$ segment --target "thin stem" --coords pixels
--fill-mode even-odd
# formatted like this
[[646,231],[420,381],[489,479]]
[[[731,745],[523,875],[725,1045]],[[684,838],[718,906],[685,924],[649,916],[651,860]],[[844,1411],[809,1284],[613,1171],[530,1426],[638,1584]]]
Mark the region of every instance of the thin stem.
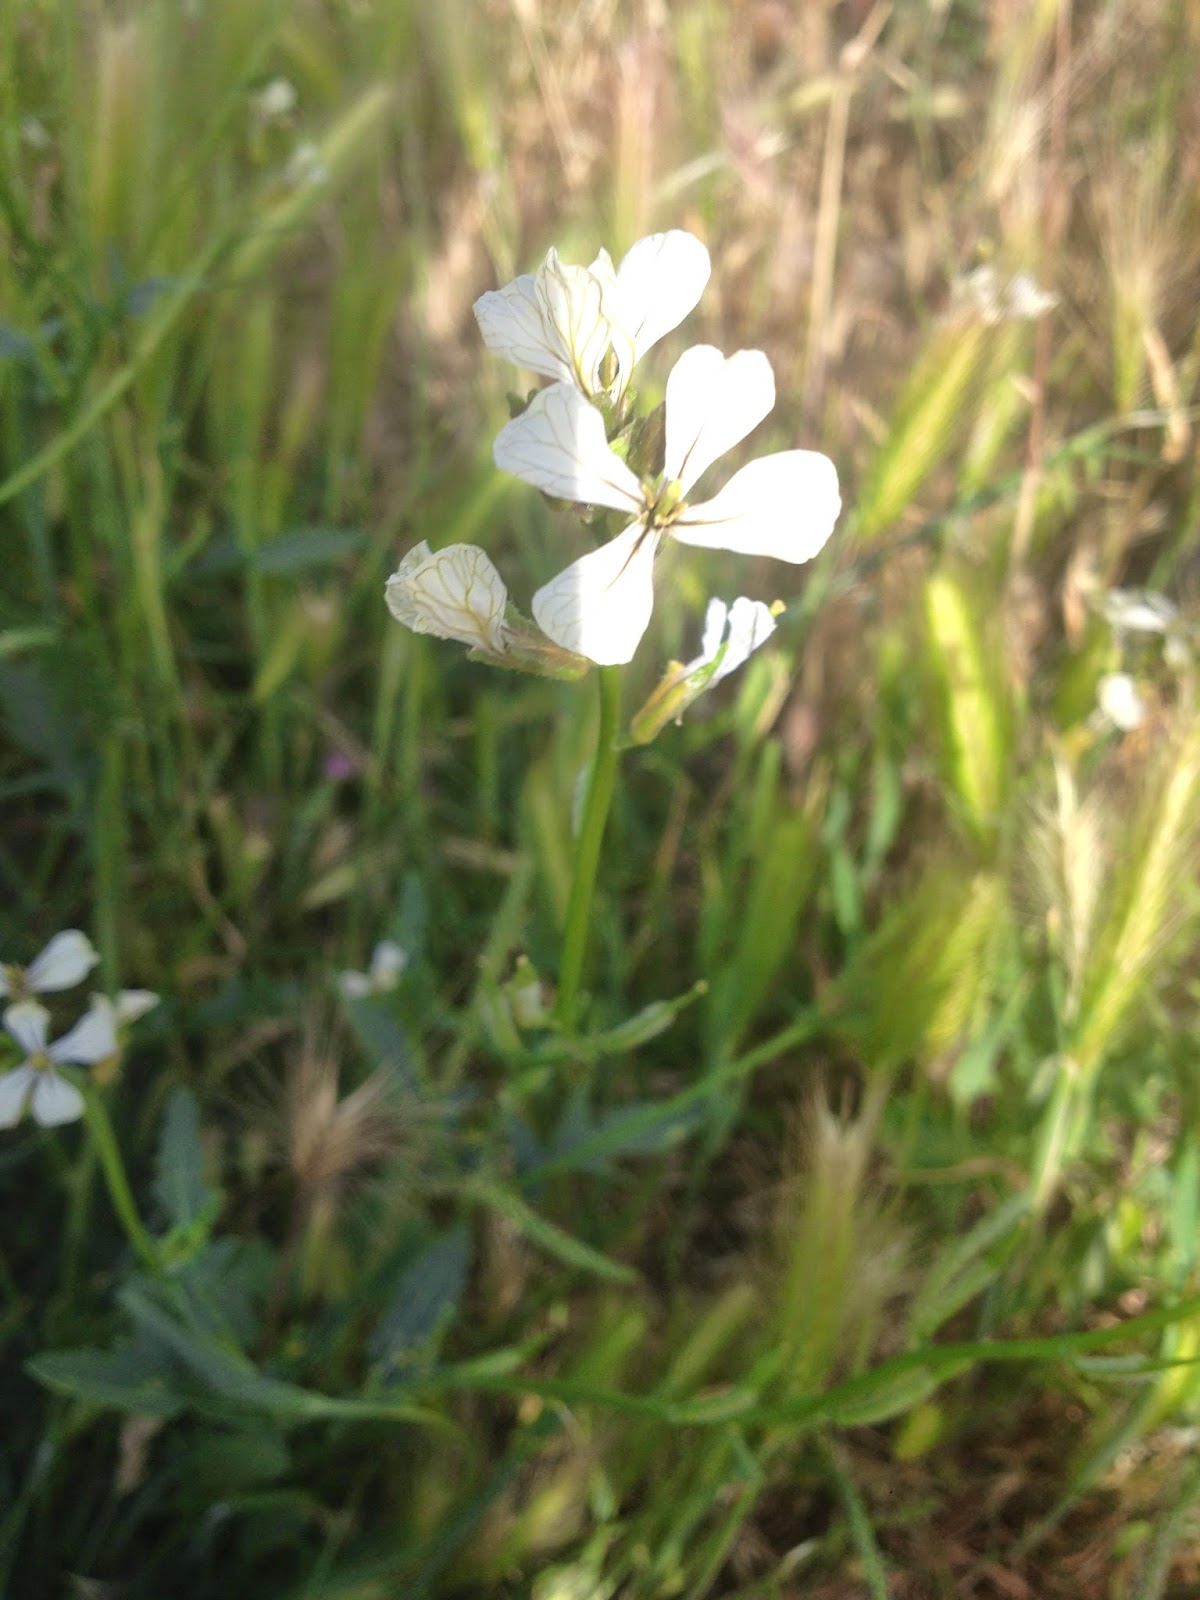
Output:
[[556,1015],[559,1025],[567,1031],[573,1027],[586,947],[592,902],[601,846],[615,786],[621,687],[619,667],[598,668],[600,708],[597,742],[579,834],[577,838],[560,963]]
[[94,1147],[99,1159],[114,1209],[132,1247],[142,1264],[155,1271],[159,1264],[156,1246],[143,1224],[137,1210],[112,1125],[100,1094],[89,1085],[85,1090],[85,1116]]

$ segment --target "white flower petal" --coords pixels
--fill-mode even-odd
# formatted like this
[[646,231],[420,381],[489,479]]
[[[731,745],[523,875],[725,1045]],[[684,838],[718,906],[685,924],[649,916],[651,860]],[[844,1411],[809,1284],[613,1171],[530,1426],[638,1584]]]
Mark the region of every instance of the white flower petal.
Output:
[[336,981],[339,992],[344,999],[366,999],[372,992],[371,980],[366,973],[355,970],[344,970],[337,974]]
[[34,1074],[36,1079],[30,1097],[30,1110],[35,1121],[44,1127],[56,1127],[79,1119],[84,1109],[84,1098],[78,1089],[54,1072],[42,1071]]
[[569,354],[552,328],[547,327],[535,277],[527,274],[518,277],[501,289],[487,292],[476,301],[473,308],[484,342],[490,349],[528,371],[562,381],[575,382],[575,374]]
[[20,1121],[32,1090],[39,1074],[29,1064],[23,1064],[15,1069],[0,1075],[0,1129],[11,1129]]
[[653,609],[653,559],[660,537],[637,522],[599,549],[579,559],[535,593],[532,604],[534,617],[544,632],[556,643],[603,666],[628,663],[648,625]]
[[836,470],[830,459],[820,453],[796,450],[767,455],[744,466],[709,502],[687,506],[669,529],[683,543],[800,563],[809,560],[824,546],[832,531],[841,506]]
[[685,494],[710,464],[746,436],[773,408],[775,396],[774,377],[767,357],[761,351],[740,351],[727,359],[714,346],[698,345],[685,352],[675,364],[666,385],[664,481],[679,480]]
[[127,1025],[137,1020],[160,1003],[159,995],[151,991],[140,989],[119,991],[115,1003],[116,1020],[119,1025]]
[[[766,603],[739,596],[734,602],[722,624],[716,639],[717,648],[725,634],[727,621],[728,639],[724,656],[709,682],[711,686],[740,668],[748,659],[773,633],[777,626],[775,618]],[[704,644],[706,659],[711,660],[717,649],[709,650],[712,602],[710,602],[710,617],[706,621]]]
[[1113,628],[1131,632],[1166,633],[1173,624],[1178,614],[1177,608],[1166,596],[1152,591],[1131,589],[1113,589],[1106,594],[1101,603],[1102,614]]
[[1103,675],[1097,685],[1097,702],[1104,717],[1117,729],[1124,732],[1133,731],[1144,723],[1147,713],[1147,707],[1132,677],[1124,671]]
[[99,955],[85,935],[77,930],[68,930],[55,936],[29,966],[27,973],[28,987],[35,992],[66,990],[78,984],[99,961]]
[[114,1009],[106,998],[101,997],[65,1036],[49,1045],[48,1053],[55,1062],[85,1065],[92,1065],[115,1054],[118,1048]]
[[658,340],[676,327],[696,306],[712,272],[709,252],[694,235],[678,229],[642,238],[627,252],[616,275],[616,310],[621,329],[632,341],[634,361],[640,359]]
[[507,424],[496,437],[493,453],[496,466],[556,498],[639,514],[645,505],[641,485],[632,470],[608,446],[602,414],[569,384],[556,384],[538,394],[523,414]]
[[3,1026],[30,1056],[45,1051],[50,1014],[36,1001],[22,1001],[8,1008],[4,1013]]
[[407,554],[385,586],[386,603],[395,618],[413,631],[455,640],[500,656],[508,649],[504,623],[508,592],[494,564],[479,546],[453,543],[434,553],[424,541]]
[[611,342],[610,320],[606,313],[612,280],[611,262],[604,251],[592,268],[563,264],[554,249],[550,250],[536,280],[535,294],[551,347],[559,349],[567,364],[566,379],[578,385],[587,396],[601,392],[600,366]]

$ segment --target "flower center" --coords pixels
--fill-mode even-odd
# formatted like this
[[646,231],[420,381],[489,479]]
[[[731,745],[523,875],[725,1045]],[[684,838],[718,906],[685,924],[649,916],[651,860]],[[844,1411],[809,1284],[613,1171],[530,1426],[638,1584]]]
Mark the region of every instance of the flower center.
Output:
[[3,976],[7,985],[7,998],[11,1001],[29,997],[31,993],[28,987],[25,968],[15,964],[5,965],[0,963],[0,972]]
[[647,485],[646,492],[648,508],[647,517],[647,526],[664,527],[677,518],[680,513],[685,507],[682,485],[678,479],[673,479],[664,483],[656,489],[652,485]]

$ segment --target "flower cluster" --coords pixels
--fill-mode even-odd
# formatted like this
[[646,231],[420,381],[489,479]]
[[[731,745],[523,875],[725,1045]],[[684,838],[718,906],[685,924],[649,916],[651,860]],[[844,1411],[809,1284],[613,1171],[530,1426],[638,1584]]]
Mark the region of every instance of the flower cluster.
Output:
[[77,1120],[85,1109],[82,1093],[57,1070],[64,1066],[95,1066],[118,1055],[120,1029],[157,1004],[157,995],[142,990],[122,991],[115,1000],[93,993],[87,1012],[62,1037],[50,1040],[50,1013],[34,996],[67,990],[80,984],[100,959],[87,937],[76,929],[56,934],[28,967],[0,964],[0,996],[14,1001],[3,1012],[3,1028],[25,1055],[17,1067],[0,1074],[0,1130],[14,1127],[28,1110],[36,1122],[47,1128]]
[[[465,642],[477,658],[530,670],[576,675],[590,663],[607,666],[630,662],[652,618],[654,557],[664,541],[802,563],[826,543],[840,510],[837,473],[827,456],[791,449],[750,462],[707,498],[688,498],[707,470],[766,417],[776,401],[772,369],[762,351],[740,351],[729,357],[705,343],[686,350],[668,374],[664,404],[648,417],[633,416],[631,378],[638,360],[693,310],[710,276],[708,250],[690,234],[676,230],[651,236],[635,244],[616,269],[604,250],[589,267],[566,265],[552,249],[539,271],[482,296],[474,308],[482,335],[490,349],[551,382],[531,396],[495,439],[495,464],[559,502],[574,503],[593,521],[599,512],[619,512],[625,523],[606,543],[575,559],[533,595],[532,622],[516,610],[492,561],[476,546],[455,544],[433,553],[424,542],[408,553],[386,585],[392,615],[411,629]],[[729,671],[771,632],[751,601],[738,600],[720,671],[707,672],[704,685]],[[695,685],[697,672],[712,665],[707,656],[679,671]],[[719,615],[718,644],[724,639],[726,608]]]

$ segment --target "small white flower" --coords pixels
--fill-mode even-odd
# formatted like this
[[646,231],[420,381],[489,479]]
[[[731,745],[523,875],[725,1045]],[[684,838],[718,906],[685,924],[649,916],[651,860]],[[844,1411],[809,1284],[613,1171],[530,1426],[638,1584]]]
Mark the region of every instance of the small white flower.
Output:
[[1117,631],[1166,634],[1178,616],[1177,607],[1166,597],[1153,591],[1117,588],[1110,591],[1103,597],[1100,609],[1106,621]]
[[337,974],[337,986],[344,999],[361,999],[393,990],[408,963],[408,956],[397,942],[384,939],[375,946],[368,972],[345,970]]
[[494,656],[503,656],[507,648],[506,612],[508,592],[494,564],[479,546],[453,543],[434,553],[424,540],[407,553],[385,587],[386,602],[393,616],[412,631],[459,641]]
[[19,131],[21,140],[31,149],[46,150],[52,145],[52,139],[43,122],[34,115],[27,115],[20,120]]
[[48,1127],[67,1123],[81,1116],[84,1105],[82,1094],[54,1069],[63,1064],[94,1065],[117,1052],[117,1039],[112,1019],[104,1007],[93,1006],[67,1034],[52,1043],[47,1042],[49,1013],[36,1001],[22,1001],[4,1011],[3,1026],[27,1054],[24,1063],[0,1076],[0,1129],[16,1126],[27,1108],[40,1125]]
[[311,141],[301,141],[294,149],[288,161],[284,174],[286,181],[296,187],[317,187],[329,181],[331,171],[321,157],[318,147]]
[[263,86],[253,98],[254,107],[259,117],[266,121],[283,119],[290,115],[298,103],[297,91],[292,83],[284,77],[275,77]]
[[721,599],[713,598],[708,602],[700,655],[683,669],[688,676],[713,662],[724,643],[725,653],[716,669],[708,679],[705,687],[710,687],[741,667],[749,658],[775,631],[777,624],[771,609],[764,603],[739,596],[729,607]]
[[43,993],[69,989],[80,983],[99,961],[99,955],[85,935],[77,930],[67,930],[54,936],[27,968],[14,964],[0,964],[0,997],[23,998],[35,993]]
[[776,630],[774,610],[763,603],[740,597],[730,606],[716,597],[708,603],[700,655],[684,665],[673,661],[658,686],[630,722],[630,737],[635,744],[649,744],[671,720],[678,723],[687,709],[720,680],[737,670]]
[[1028,272],[1020,271],[1002,284],[996,267],[985,263],[958,281],[958,293],[990,324],[997,324],[1006,320],[1035,320],[1056,307],[1060,303],[1057,294],[1042,289]]
[[1115,672],[1102,676],[1097,685],[1097,703],[1102,717],[1115,728],[1123,732],[1133,731],[1145,721],[1148,709],[1131,676],[1123,672]]
[[564,264],[552,248],[536,275],[521,275],[502,289],[483,294],[473,307],[484,340],[488,347],[526,370],[576,386],[586,397],[621,399],[635,364],[659,339],[679,325],[696,305],[710,276],[711,264],[705,245],[686,231],[672,230],[638,240],[616,269],[603,249],[589,268]]
[[569,384],[557,383],[536,396],[526,412],[502,429],[494,445],[495,464],[554,497],[627,512],[637,519],[607,544],[577,560],[534,594],[532,611],[540,627],[557,644],[602,665],[629,662],[648,624],[653,608],[652,560],[664,533],[690,545],[801,563],[813,557],[827,541],[841,507],[836,470],[826,455],[797,449],[763,457],[740,469],[711,500],[692,506],[683,498],[710,465],[751,431],[773,408],[775,393],[771,366],[762,351],[741,351],[726,359],[715,347],[700,345],[685,352],[676,363],[666,385],[664,470],[657,482],[642,482],[608,445],[603,415]]

